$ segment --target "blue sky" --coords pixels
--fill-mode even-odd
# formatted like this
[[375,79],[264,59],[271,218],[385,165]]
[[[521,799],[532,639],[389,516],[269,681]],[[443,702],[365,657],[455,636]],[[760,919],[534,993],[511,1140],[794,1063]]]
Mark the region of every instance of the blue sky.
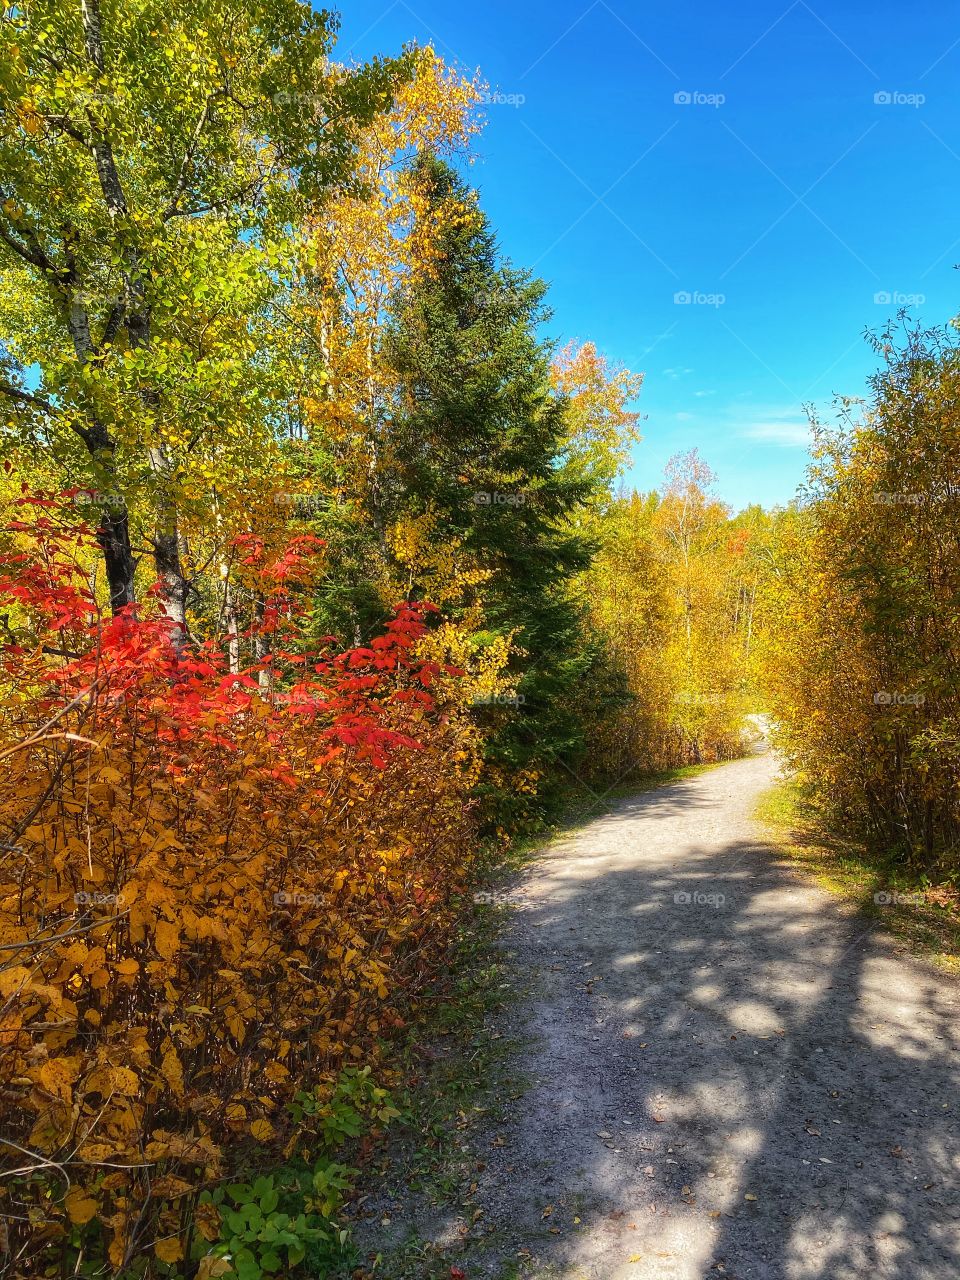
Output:
[[862,335],[891,317],[903,301],[927,324],[945,324],[958,310],[960,131],[955,87],[960,66],[960,31],[954,4],[788,0],[642,5],[624,0],[413,0],[354,0],[343,10],[339,58],[394,52],[406,41],[431,42],[444,57],[471,71],[479,67],[493,94],[470,179],[478,186],[507,256],[551,282],[552,337],[591,339],[610,356],[647,375],[639,406],[648,417],[627,481],[653,488],[671,454],[696,446],[718,474],[720,495],[736,506],[787,501],[802,478],[806,459],[805,402],[830,413],[834,394],[860,395],[876,362]]

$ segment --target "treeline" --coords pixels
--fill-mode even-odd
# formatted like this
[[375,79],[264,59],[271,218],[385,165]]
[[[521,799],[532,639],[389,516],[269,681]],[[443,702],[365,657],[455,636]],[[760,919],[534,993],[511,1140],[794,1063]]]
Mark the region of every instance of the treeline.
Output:
[[602,639],[609,669],[617,673],[628,691],[627,699],[615,698],[592,728],[595,777],[624,779],[677,766],[729,759],[742,753],[749,740],[747,716],[759,710],[756,634],[758,590],[770,563],[772,517],[756,506],[735,515],[711,493],[715,477],[695,452],[671,460],[661,492],[621,495],[607,506],[597,528],[599,549],[582,583],[592,633]]
[[772,568],[763,597],[765,681],[782,746],[819,802],[841,830],[862,836],[906,868],[934,879],[954,878],[958,865],[960,754],[960,526],[960,419],[957,414],[960,356],[954,334],[896,326],[875,339],[881,363],[866,400],[852,409],[838,431],[817,426],[813,461],[804,498],[776,521]]
[[[3,532],[0,536],[0,1117],[5,1135],[0,1273],[153,1276],[323,1274],[343,1252],[337,1211],[352,1182],[339,1148],[396,1114],[366,1069],[381,1066],[437,976],[467,902],[478,844],[542,824],[574,785],[610,786],[651,770],[735,755],[752,695],[757,585],[769,555],[767,519],[757,509],[733,518],[697,457],[676,460],[659,494],[613,495],[638,433],[639,377],[608,362],[591,343],[548,343],[545,286],[506,260],[465,177],[482,89],[425,48],[357,67],[334,62],[335,20],[291,0],[89,1],[10,7],[0,20],[0,370]],[[278,1171],[252,1183],[224,1181],[265,1162]]]

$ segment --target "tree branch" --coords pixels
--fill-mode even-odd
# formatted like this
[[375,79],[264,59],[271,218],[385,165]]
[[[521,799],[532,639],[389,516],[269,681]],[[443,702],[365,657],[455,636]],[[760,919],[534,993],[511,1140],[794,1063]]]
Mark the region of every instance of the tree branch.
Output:
[[52,414],[56,412],[55,408],[48,399],[33,394],[6,382],[0,381],[0,392],[12,399],[37,408],[48,414]]

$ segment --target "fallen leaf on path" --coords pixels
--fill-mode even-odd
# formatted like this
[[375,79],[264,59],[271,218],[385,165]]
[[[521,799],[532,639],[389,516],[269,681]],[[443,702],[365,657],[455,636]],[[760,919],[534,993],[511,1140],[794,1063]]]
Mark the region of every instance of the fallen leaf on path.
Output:
[[746,1193],[743,1198],[747,1201],[757,1201],[758,1197],[752,1193]]

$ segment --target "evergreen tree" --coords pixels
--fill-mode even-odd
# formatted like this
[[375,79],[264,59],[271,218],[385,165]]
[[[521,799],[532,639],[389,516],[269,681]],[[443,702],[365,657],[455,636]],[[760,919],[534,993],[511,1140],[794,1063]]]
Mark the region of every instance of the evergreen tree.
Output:
[[[546,285],[502,261],[493,232],[473,193],[449,167],[432,158],[421,160],[430,200],[424,218],[451,204],[463,213],[447,220],[435,266],[396,300],[385,350],[395,376],[396,394],[384,429],[385,446],[375,489],[378,527],[433,512],[442,535],[459,544],[485,576],[449,612],[465,611],[480,600],[490,633],[513,636],[520,705],[483,711],[493,723],[490,760],[511,774],[530,768],[575,770],[583,745],[577,687],[598,656],[584,638],[582,615],[571,590],[572,579],[589,564],[592,548],[580,526],[599,483],[571,465],[566,453],[565,400],[550,387],[550,347],[538,337],[537,328],[549,317],[543,303]],[[411,595],[421,592],[421,583],[411,582]]]

